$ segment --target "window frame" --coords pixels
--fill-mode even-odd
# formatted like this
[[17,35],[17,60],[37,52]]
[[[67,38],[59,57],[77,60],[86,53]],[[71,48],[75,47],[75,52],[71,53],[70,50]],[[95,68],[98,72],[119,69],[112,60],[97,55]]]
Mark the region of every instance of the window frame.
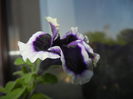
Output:
[[7,22],[7,15],[6,11],[7,13],[6,4],[6,0],[0,0],[0,86],[3,86],[8,80],[8,76],[7,78],[8,72],[9,69],[7,68],[9,65],[9,58],[8,51],[9,53],[8,42],[8,37]]

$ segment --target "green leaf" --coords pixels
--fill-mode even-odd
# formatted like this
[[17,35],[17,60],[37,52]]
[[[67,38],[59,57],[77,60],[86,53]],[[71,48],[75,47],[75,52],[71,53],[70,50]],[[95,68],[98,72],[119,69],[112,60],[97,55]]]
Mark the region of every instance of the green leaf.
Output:
[[24,93],[25,89],[26,88],[18,88],[14,90],[9,93],[5,96],[2,97],[2,99],[19,99],[22,94]]
[[23,76],[25,84],[26,83],[27,83],[31,82],[33,78],[33,74],[31,73],[27,73],[29,74],[26,74]]
[[15,81],[11,81],[7,83],[5,87],[6,92],[8,93],[15,87],[16,83]]
[[58,81],[57,77],[55,75],[48,73],[46,73],[46,74],[42,76],[42,79],[43,83],[50,83],[51,84],[59,82]]
[[7,99],[6,96],[0,96],[0,99]]
[[40,65],[41,60],[38,58],[34,63],[38,65],[39,63]]
[[32,66],[33,64],[28,58],[25,63],[26,64]]
[[22,66],[21,71],[24,73],[28,73],[29,71],[27,68],[27,66]]
[[22,87],[23,86],[28,88],[32,86],[33,84],[34,77],[34,73],[25,73],[27,74],[23,74],[23,76],[22,76],[16,80],[16,86],[18,87]]
[[25,63],[22,58],[20,58],[20,57],[16,59],[14,63],[16,65],[21,65],[25,64]]
[[22,76],[24,73],[21,71],[16,71],[18,72],[14,72],[13,75],[17,75]]
[[6,89],[4,88],[0,88],[0,92],[2,93],[6,93]]
[[41,93],[35,93],[37,94],[33,94],[30,99],[51,99],[51,98]]
[[23,86],[24,82],[24,81],[23,77],[19,77],[21,78],[16,79],[16,87],[18,88]]
[[26,64],[31,66],[32,65],[33,65],[32,61],[31,63],[29,59],[26,60],[26,62],[20,57],[16,59],[14,63],[16,65],[22,65]]

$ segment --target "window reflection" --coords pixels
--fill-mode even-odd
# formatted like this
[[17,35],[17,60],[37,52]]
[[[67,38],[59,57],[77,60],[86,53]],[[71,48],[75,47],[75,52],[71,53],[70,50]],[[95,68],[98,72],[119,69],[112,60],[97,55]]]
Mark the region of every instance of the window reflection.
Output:
[[[25,43],[31,35],[37,31],[42,30],[47,32],[51,32],[50,31],[46,22],[45,19],[46,16],[56,17],[59,21],[60,25],[60,33],[61,35],[70,29],[71,26],[78,26],[80,32],[85,34],[89,37],[90,43],[97,53],[100,53],[101,59],[97,67],[93,69],[96,71],[94,76],[90,82],[82,86],[70,84],[68,79],[71,79],[61,72],[57,74],[61,80],[60,82],[55,85],[50,85],[44,86],[44,89],[41,85],[38,89],[39,91],[43,91],[49,95],[56,99],[100,99],[98,98],[104,99],[108,98],[109,99],[124,99],[128,97],[132,97],[133,81],[132,74],[133,76],[133,69],[132,65],[133,59],[133,49],[132,45],[133,41],[132,42],[133,32],[133,8],[132,4],[133,4],[132,0],[33,0],[13,0],[7,2],[8,8],[7,15],[8,13],[8,22],[9,40],[11,59],[12,66],[11,67],[13,70],[10,71],[16,70],[13,64],[14,59],[19,55],[17,51],[18,50],[17,41],[20,40]],[[56,73],[63,70],[56,68],[48,71]]]

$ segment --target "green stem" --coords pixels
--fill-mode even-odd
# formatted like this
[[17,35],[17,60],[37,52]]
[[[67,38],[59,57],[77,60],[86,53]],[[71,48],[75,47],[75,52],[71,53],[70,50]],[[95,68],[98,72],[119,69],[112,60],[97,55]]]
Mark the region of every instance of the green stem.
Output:
[[36,69],[35,71],[37,74],[40,68],[40,66],[41,60],[38,59],[35,64],[36,64]]
[[[33,65],[31,72],[31,73],[35,73],[36,76],[37,74],[38,73],[41,61],[38,59]],[[30,98],[33,94],[35,90],[36,89],[38,84],[35,77],[33,77],[32,84],[33,82],[32,90],[29,92],[28,99],[30,99]]]

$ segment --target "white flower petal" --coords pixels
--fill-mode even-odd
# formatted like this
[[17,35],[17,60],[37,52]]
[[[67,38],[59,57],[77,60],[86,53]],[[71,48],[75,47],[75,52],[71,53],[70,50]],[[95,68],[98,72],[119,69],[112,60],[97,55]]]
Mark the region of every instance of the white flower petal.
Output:
[[20,50],[20,54],[21,54],[24,61],[26,61],[26,59],[29,59],[32,63],[35,62],[38,58],[42,60],[45,60],[46,58],[57,59],[55,58],[60,58],[60,56],[58,54],[45,51],[40,51],[38,52],[34,51],[33,47],[32,49],[32,44],[27,44],[29,43],[25,44],[21,42],[18,42],[19,50]]
[[73,33],[77,33],[78,31],[78,27],[71,27],[72,34]]
[[60,25],[57,23],[57,19],[55,18],[50,17],[46,17],[46,20],[50,23],[57,27]]
[[86,70],[82,75],[74,76],[73,75],[74,79],[73,77],[73,83],[76,84],[80,84],[81,85],[86,83],[90,81],[93,75],[93,71],[89,70]]
[[46,34],[46,33],[42,31],[37,31],[39,32],[34,33],[29,40],[28,43],[32,43],[34,40],[35,42],[35,40],[39,35],[43,35]]
[[87,51],[88,52],[92,54],[94,54],[93,50],[90,46],[90,45],[84,42],[82,42],[82,43]]
[[100,59],[100,55],[96,53],[94,53],[94,57],[93,61],[95,68],[97,63]]

